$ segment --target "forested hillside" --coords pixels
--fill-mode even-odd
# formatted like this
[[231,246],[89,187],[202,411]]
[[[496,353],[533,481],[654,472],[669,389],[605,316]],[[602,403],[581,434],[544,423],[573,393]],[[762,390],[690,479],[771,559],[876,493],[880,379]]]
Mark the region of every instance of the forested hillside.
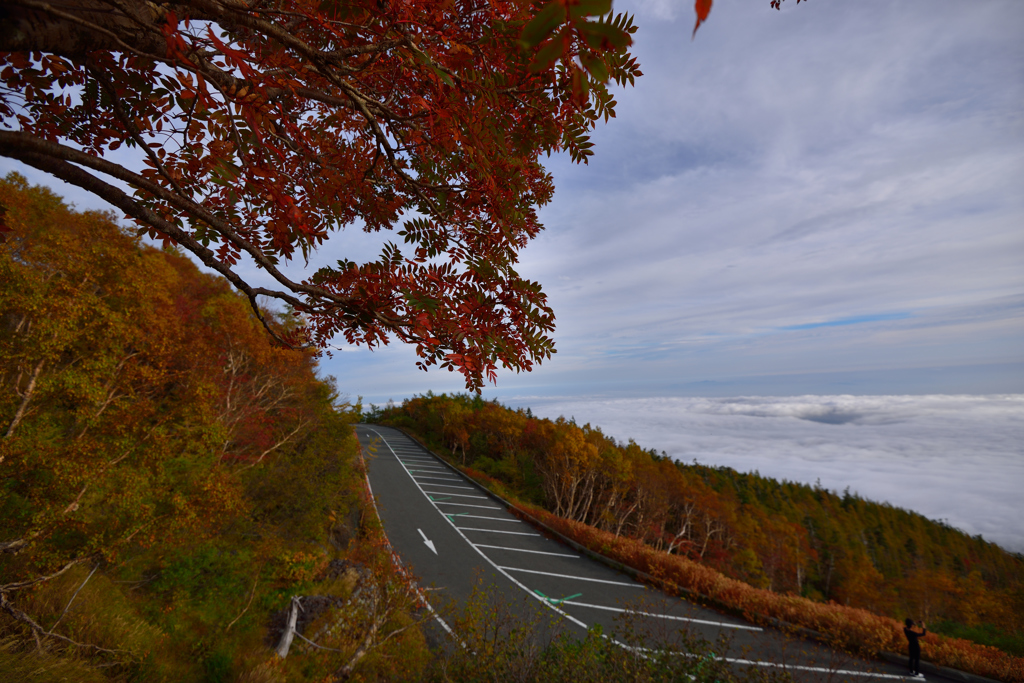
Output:
[[682,464],[632,442],[620,444],[591,425],[577,426],[573,421],[538,419],[527,410],[514,410],[467,395],[427,395],[369,413],[366,418],[406,427],[457,462],[502,481],[519,499],[537,504],[560,517],[584,523],[618,536],[638,539],[654,549],[690,558],[756,587],[862,608],[901,620],[908,615],[925,620],[934,631],[996,646],[1012,654],[1024,655],[1024,559],[993,544],[909,511],[812,486],[697,464]]
[[[356,415],[317,374],[313,356],[273,346],[245,300],[220,279],[203,274],[177,251],[151,249],[117,226],[110,215],[70,211],[54,194],[13,175],[0,182],[0,204],[6,209],[0,254],[0,634],[0,677],[4,680],[274,681],[320,679],[348,663],[364,635],[361,611],[349,609],[349,631],[321,636],[320,644],[334,649],[304,654],[297,643],[287,661],[274,655],[273,615],[288,607],[292,595],[320,595],[318,613],[325,618],[361,583],[389,585],[390,559],[365,540],[352,542],[360,527],[358,444],[349,425]],[[380,666],[364,659],[364,670],[386,673],[416,660],[418,633],[408,630],[388,644],[410,656]],[[399,604],[388,619],[403,619]]]

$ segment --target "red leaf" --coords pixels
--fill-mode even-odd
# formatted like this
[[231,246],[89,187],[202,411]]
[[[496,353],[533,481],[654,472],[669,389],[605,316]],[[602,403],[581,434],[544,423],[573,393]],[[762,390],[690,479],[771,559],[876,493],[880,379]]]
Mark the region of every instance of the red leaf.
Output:
[[707,18],[711,9],[713,0],[695,0],[695,11],[697,18],[692,37],[695,36],[696,32],[699,27]]

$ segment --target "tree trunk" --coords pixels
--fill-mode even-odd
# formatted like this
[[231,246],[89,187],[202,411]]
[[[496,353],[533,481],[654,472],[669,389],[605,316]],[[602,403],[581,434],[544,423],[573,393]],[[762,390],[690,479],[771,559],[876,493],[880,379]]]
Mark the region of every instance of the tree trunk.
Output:
[[40,361],[34,369],[15,415],[4,436],[5,439],[10,438],[18,425],[24,416],[31,398],[34,392],[37,380],[45,363],[45,359]]
[[286,627],[274,652],[281,658],[286,658],[288,654],[291,644],[294,638],[296,624],[299,610],[301,609],[301,597],[297,596],[291,598],[290,609]]

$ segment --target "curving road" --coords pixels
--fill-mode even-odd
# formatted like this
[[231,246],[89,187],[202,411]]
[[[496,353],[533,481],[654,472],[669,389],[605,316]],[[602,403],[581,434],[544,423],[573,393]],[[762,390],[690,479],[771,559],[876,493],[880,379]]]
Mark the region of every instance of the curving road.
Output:
[[[523,617],[582,635],[588,628],[600,625],[605,634],[621,634],[624,620],[654,641],[669,642],[681,632],[714,642],[722,635],[730,640],[725,656],[735,667],[785,668],[798,681],[912,681],[902,666],[853,658],[812,642],[794,639],[772,629],[764,629],[658,591],[594,561],[545,536],[510,513],[501,502],[398,430],[374,425],[355,426],[366,456],[369,481],[387,537],[398,555],[421,585],[431,590],[431,603],[465,605],[475,589],[483,588],[488,596],[523,612]],[[944,680],[930,675],[929,681]]]

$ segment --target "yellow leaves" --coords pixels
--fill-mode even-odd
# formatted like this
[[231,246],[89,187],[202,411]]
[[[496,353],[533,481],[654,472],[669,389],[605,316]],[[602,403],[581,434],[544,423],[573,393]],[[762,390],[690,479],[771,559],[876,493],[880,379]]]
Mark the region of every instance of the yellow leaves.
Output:
[[328,558],[325,553],[299,550],[284,550],[275,557],[275,561],[280,567],[280,578],[289,581],[297,582],[310,581],[323,571],[327,564]]

